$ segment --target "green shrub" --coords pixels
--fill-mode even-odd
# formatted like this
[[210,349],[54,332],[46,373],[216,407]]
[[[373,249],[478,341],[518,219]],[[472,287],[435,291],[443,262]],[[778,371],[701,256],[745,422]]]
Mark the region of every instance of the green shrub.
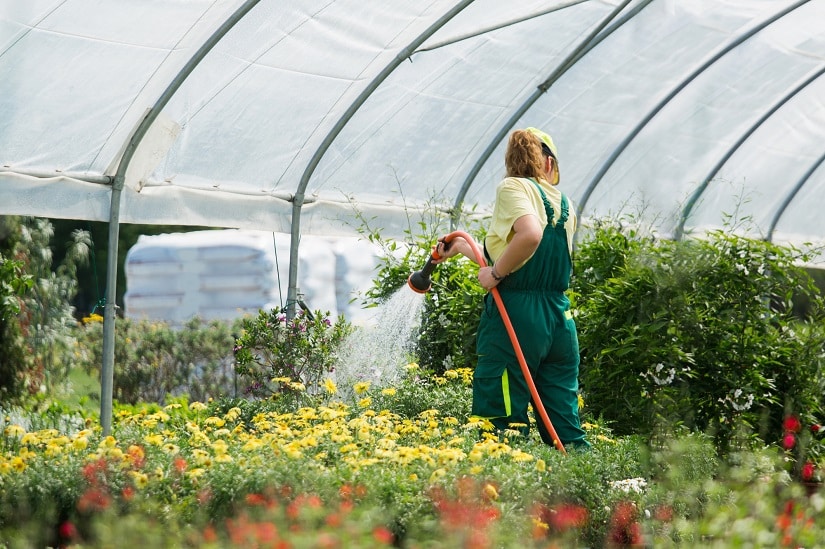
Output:
[[[163,402],[167,395],[187,395],[194,400],[202,400],[237,393],[232,350],[236,335],[240,333],[241,319],[231,323],[216,320],[207,322],[195,317],[178,328],[165,322],[127,319],[117,319],[115,324],[114,397],[120,402],[133,404],[140,401]],[[102,365],[103,319],[100,315],[89,315],[75,330],[78,341],[72,362],[98,376]]]
[[6,259],[0,252],[0,346],[4,350],[0,356],[0,402],[6,402],[18,400],[24,394],[25,380],[25,373],[29,363],[28,354],[28,348],[23,337],[18,317],[22,302],[21,297],[33,286],[33,280],[31,276],[24,273],[22,269],[23,265],[21,261]]
[[315,396],[324,394],[324,382],[336,364],[338,347],[351,331],[350,325],[341,315],[334,324],[327,313],[299,311],[292,319],[288,318],[285,311],[276,308],[270,311],[259,311],[258,317],[243,319],[242,334],[237,340],[235,347],[236,370],[245,387],[244,392],[255,397],[273,397],[298,404]]
[[[780,440],[782,419],[789,409],[802,416],[809,425],[821,414],[823,329],[815,322],[822,318],[823,302],[808,274],[798,265],[807,259],[803,252],[718,231],[709,234],[705,240],[662,241],[645,238],[612,222],[597,227],[579,247],[573,282],[582,355],[581,382],[587,404],[610,422],[619,434],[651,434],[657,425],[672,426],[682,424],[694,430],[713,432],[722,451],[728,446],[735,429],[744,426],[769,440]],[[801,295],[810,301],[811,320],[794,317],[793,299]]]

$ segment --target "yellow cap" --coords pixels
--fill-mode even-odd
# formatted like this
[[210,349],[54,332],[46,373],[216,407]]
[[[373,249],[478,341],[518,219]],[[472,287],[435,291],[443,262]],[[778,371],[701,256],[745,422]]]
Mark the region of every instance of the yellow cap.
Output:
[[[538,137],[543,145],[543,149],[545,153],[549,150],[551,156],[553,157],[555,166],[554,175],[555,180],[551,183],[555,185],[559,183],[559,165],[557,149],[550,135],[534,127],[529,127],[525,129]],[[546,145],[547,150],[544,150]]]

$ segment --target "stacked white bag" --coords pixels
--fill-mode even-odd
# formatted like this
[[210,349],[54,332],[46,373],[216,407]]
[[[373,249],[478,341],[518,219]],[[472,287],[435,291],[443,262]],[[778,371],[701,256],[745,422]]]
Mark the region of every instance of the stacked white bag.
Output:
[[[179,324],[196,316],[205,320],[231,320],[246,314],[257,314],[258,310],[285,306],[287,298],[290,238],[289,234],[229,229],[142,236],[127,254],[125,266],[127,289],[124,299],[125,315],[129,318],[156,320]],[[350,302],[370,286],[378,256],[376,247],[368,242],[350,237],[338,238],[303,236],[299,249],[299,288],[303,302],[313,311],[329,312],[333,319],[342,313],[349,322],[357,323],[366,316],[360,301]]]

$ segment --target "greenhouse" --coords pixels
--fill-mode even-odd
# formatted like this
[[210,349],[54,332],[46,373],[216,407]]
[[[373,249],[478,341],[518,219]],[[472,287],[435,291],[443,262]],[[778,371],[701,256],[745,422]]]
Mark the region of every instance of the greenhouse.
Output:
[[[241,428],[244,406],[216,410],[171,403],[148,412],[116,410],[115,371],[129,339],[118,336],[118,236],[123,225],[168,225],[266,231],[289,240],[287,313],[291,319],[299,302],[299,253],[315,237],[359,237],[368,225],[372,238],[407,240],[423,226],[434,235],[471,230],[490,217],[504,167],[505,148],[513,130],[535,126],[550,134],[556,146],[560,187],[577,213],[581,229],[573,245],[583,266],[596,266],[597,248],[581,239],[616,220],[619,227],[600,242],[631,232],[629,250],[655,239],[659,262],[696,268],[696,284],[719,284],[687,299],[665,283],[646,295],[640,288],[663,274],[629,278],[623,294],[581,274],[575,299],[604,294],[603,308],[583,304],[581,321],[612,313],[610,302],[671,295],[667,310],[677,316],[685,303],[726,303],[729,279],[714,278],[730,260],[732,272],[788,275],[794,268],[821,269],[825,258],[825,84],[825,0],[564,0],[383,2],[272,0],[11,0],[0,8],[0,215],[107,223],[105,304],[101,329],[99,425],[106,436],[127,422],[145,438],[123,448],[133,475],[119,490],[156,485],[135,463],[155,460],[167,447],[145,442],[162,436],[155,424],[177,425],[207,439],[227,423],[250,445],[282,419],[257,414]],[[686,347],[688,329],[665,327],[673,318],[652,315],[632,329],[604,321],[604,338],[587,333],[591,362],[610,374],[606,357],[639,354],[623,346],[655,333],[661,352],[642,353],[653,366],[643,376],[655,387],[702,361],[723,360],[737,349],[764,368],[756,373],[727,372],[742,383],[738,394],[733,383],[713,399],[738,412],[770,388],[770,405],[781,417],[781,390],[804,392],[809,405],[822,409],[822,364],[787,384],[765,373],[793,357],[821,363],[820,318],[800,329],[775,306],[777,336],[758,350],[744,350],[757,328],[742,324],[742,337],[714,357]],[[536,516],[561,542],[577,540],[591,547],[615,521],[628,520],[613,546],[628,546],[634,537],[630,510],[597,511],[593,500],[563,498],[565,506]],[[214,448],[191,475],[200,448],[165,472],[164,491],[182,481],[196,502],[198,475],[212,476],[211,465],[239,455]],[[757,546],[823,543],[822,513],[808,525],[789,510],[781,534],[766,531]],[[503,524],[494,500],[508,487],[476,476],[469,513],[478,524]],[[389,529],[352,533],[351,547],[399,541],[417,502],[397,513]],[[776,281],[754,288],[750,303],[798,306],[797,295]],[[617,472],[595,471],[593,476],[643,477],[628,443],[614,454]],[[734,305],[692,318],[712,342],[727,342],[725,331],[714,332],[712,316],[733,318]],[[255,512],[287,497],[263,491],[280,473],[253,486],[244,483]],[[660,520],[646,539],[694,540],[674,522]],[[690,502],[647,499],[646,508],[691,515]],[[810,437],[810,424],[802,428],[764,417],[764,430]],[[321,437],[317,417],[302,417],[293,439]],[[244,498],[223,487],[222,500],[209,503],[216,517]],[[378,419],[361,417],[364,437],[383,440]],[[699,477],[711,461],[702,445],[690,458]],[[725,430],[731,425],[698,411],[691,421]],[[410,487],[399,477],[371,488],[388,493]],[[687,241],[710,243],[689,260],[679,244]],[[230,532],[200,533],[197,545],[225,541]],[[88,471],[92,488],[111,480],[111,470]],[[459,536],[451,541],[479,547],[506,545],[489,530],[491,546]],[[0,461],[0,492],[6,470],[26,469],[26,457],[15,463]],[[13,427],[6,419],[6,452],[20,450]],[[601,527],[588,531],[577,513],[585,507]],[[442,513],[457,501],[441,492],[432,498]],[[444,383],[461,385],[462,368],[446,369]],[[818,410],[785,410],[788,416],[814,421]],[[105,507],[100,495],[86,503],[84,518]],[[696,493],[712,509],[724,499],[718,493]],[[78,449],[94,435],[75,435],[62,445]],[[356,489],[359,477],[354,466],[340,488]],[[307,446],[282,448],[279,455],[310,454]],[[708,547],[726,534],[708,526]],[[813,311],[822,294],[803,292]],[[0,507],[0,533],[6,534],[8,513]],[[649,389],[615,381],[638,396]],[[101,543],[126,531],[97,532]],[[436,462],[452,462],[447,442]],[[351,523],[372,524],[373,516],[365,512]],[[610,490],[640,495],[636,484]],[[824,510],[821,495],[809,500],[817,512]],[[60,532],[60,539],[82,539],[82,533]],[[755,310],[747,322],[763,322],[766,315]],[[752,472],[768,466],[753,455]],[[425,251],[406,257],[412,262],[427,259]],[[540,467],[562,468],[545,456]],[[390,399],[388,387],[370,398]],[[41,448],[59,443],[43,435]],[[106,457],[105,438],[95,456]],[[676,403],[669,411],[690,415]],[[440,473],[426,472],[434,486]]]

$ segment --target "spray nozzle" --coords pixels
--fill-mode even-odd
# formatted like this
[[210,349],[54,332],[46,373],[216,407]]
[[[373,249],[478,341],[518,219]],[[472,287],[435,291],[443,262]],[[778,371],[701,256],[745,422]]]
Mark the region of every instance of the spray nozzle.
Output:
[[[432,273],[437,265],[434,261],[435,260],[441,259],[441,256],[434,250],[421,270],[413,272],[408,279],[408,286],[414,291],[418,293],[425,293],[431,289],[431,281],[430,277]],[[444,241],[444,247],[445,251],[449,246],[449,242]]]

